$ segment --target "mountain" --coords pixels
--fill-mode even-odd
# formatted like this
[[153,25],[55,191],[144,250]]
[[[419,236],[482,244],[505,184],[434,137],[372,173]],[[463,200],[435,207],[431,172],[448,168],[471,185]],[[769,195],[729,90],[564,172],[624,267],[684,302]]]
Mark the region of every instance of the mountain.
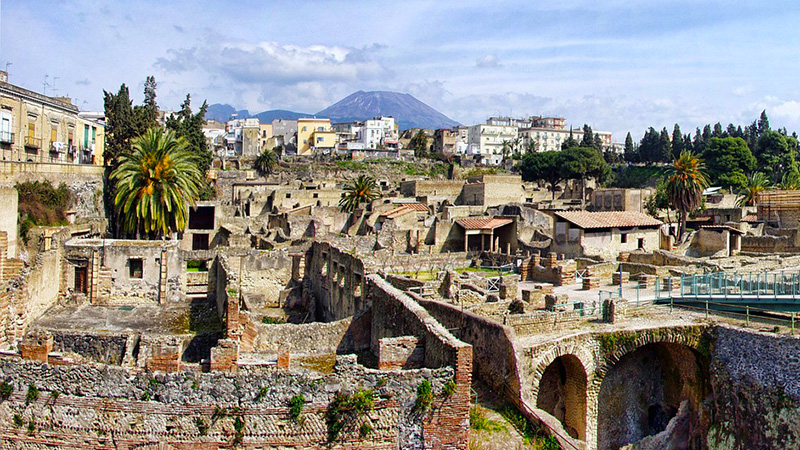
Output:
[[257,114],[253,115],[246,109],[237,111],[233,106],[226,104],[220,104],[216,103],[209,106],[205,116],[206,120],[216,120],[220,122],[227,122],[235,113],[238,118],[246,118],[257,117],[261,124],[270,123],[275,119],[296,119],[302,117],[310,117],[310,114],[296,112],[285,110],[270,110],[261,112]]
[[234,113],[240,118],[247,118],[251,116],[247,109],[237,111],[233,106],[226,104],[221,104],[217,103],[208,106],[208,109],[205,115],[205,120],[215,120],[221,122],[227,122]]
[[295,119],[305,117],[311,117],[311,114],[301,113],[285,110],[267,110],[269,111],[264,111],[253,116],[259,118],[259,122],[263,124],[267,123],[271,123],[275,119]]
[[419,128],[451,128],[459,123],[447,117],[409,94],[385,91],[373,91],[369,92],[357,91],[314,115],[318,117],[330,118],[332,123],[369,119],[383,115],[394,117],[400,129]]

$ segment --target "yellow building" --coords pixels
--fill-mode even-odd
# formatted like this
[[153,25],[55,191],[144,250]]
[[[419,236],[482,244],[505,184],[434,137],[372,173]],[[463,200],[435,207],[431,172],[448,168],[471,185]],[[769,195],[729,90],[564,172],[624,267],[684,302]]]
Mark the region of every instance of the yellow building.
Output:
[[260,124],[259,129],[260,151],[262,151],[268,148],[271,149],[275,146],[269,148],[268,144],[273,136],[273,130],[271,122],[270,124]]
[[79,110],[67,97],[50,97],[7,83],[7,72],[0,71],[0,150],[3,160],[25,162],[81,164],[103,164],[103,155],[105,131],[103,123],[87,118],[78,117]]
[[336,134],[331,127],[330,119],[304,118],[297,119],[297,155],[313,155],[321,153],[329,153],[336,147]]

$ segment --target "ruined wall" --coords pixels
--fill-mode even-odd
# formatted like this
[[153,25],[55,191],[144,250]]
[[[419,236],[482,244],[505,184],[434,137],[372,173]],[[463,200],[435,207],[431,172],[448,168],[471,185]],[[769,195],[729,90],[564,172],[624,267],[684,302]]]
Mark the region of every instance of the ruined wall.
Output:
[[317,322],[305,324],[256,324],[258,334],[255,340],[253,351],[277,354],[280,350],[295,354],[343,354],[369,349],[369,334],[370,314],[368,312],[355,318],[351,317],[328,323]]
[[15,188],[7,187],[0,187],[0,204],[2,204],[5,211],[14,213],[4,214],[0,216],[0,232],[5,232],[7,237],[7,245],[6,254],[0,254],[0,258],[13,258],[17,257],[18,221],[18,193]]
[[76,211],[78,220],[85,218],[104,218],[103,179],[104,168],[102,166],[77,164],[23,163],[4,161],[0,161],[0,184],[10,186],[20,182],[49,180],[56,187],[61,183],[65,183],[74,196],[73,203],[70,208]]
[[734,449],[738,450],[751,449],[800,448],[800,381],[797,376],[800,366],[796,356],[800,353],[800,340],[794,337],[778,336],[719,325],[715,331],[716,338],[711,347],[711,383],[715,408],[707,439],[709,450]]
[[453,331],[454,335],[464,342],[469,343],[473,348],[473,363],[475,375],[483,382],[488,384],[494,391],[506,393],[516,397],[519,390],[519,379],[516,368],[517,364],[516,357],[512,343],[516,338],[514,331],[508,327],[468,311],[463,311],[460,307],[438,301],[417,299],[418,303],[422,306],[440,323],[446,328]]
[[433,448],[443,448],[466,449],[469,435],[469,413],[472,372],[472,346],[457,339],[443,326],[432,318],[420,305],[377,275],[369,275],[367,279],[367,298],[372,307],[371,343],[374,354],[378,354],[381,339],[414,336],[424,343],[424,365],[429,368],[446,367],[453,367],[454,371],[455,392],[441,404],[424,424],[423,430],[426,441]]
[[369,300],[365,299],[363,294],[365,289],[365,267],[360,259],[327,243],[321,242],[314,242],[306,255],[304,285],[304,296],[313,295],[315,305],[317,309],[315,313],[318,320],[327,321],[333,321],[352,316],[369,306]]
[[242,255],[226,255],[229,265],[237,271],[241,270],[239,288],[244,301],[250,307],[282,307],[282,292],[290,284],[292,263],[287,250],[259,251],[254,250]]
[[[245,448],[329,448],[329,430],[325,414],[337,392],[351,392],[358,387],[374,390],[374,408],[360,417],[352,414],[345,417],[340,435],[334,442],[337,448],[379,449],[466,448],[466,439],[462,447],[436,445],[437,433],[428,431],[428,422],[437,419],[437,413],[421,414],[414,410],[417,386],[426,378],[432,383],[436,406],[450,402],[442,396],[444,383],[453,377],[452,369],[395,371],[387,372],[367,369],[355,364],[355,357],[341,357],[335,374],[303,374],[272,370],[247,371],[237,374],[202,374],[191,372],[151,375],[109,366],[52,366],[6,358],[0,359],[0,375],[12,388],[12,394],[0,404],[0,439],[5,445],[38,448],[150,448],[227,448],[241,446]],[[291,419],[289,412],[289,399],[302,392],[305,398],[300,420]],[[362,423],[369,423],[369,432],[363,432]],[[28,395],[31,385],[39,395]]]

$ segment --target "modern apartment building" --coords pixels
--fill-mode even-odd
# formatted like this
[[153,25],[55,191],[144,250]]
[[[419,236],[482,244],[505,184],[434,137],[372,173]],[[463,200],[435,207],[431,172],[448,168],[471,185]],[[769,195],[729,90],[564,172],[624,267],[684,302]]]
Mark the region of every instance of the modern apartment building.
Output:
[[79,114],[79,109],[66,97],[51,97],[8,83],[7,71],[0,71],[0,153],[5,161],[104,165],[103,156],[105,128],[103,121],[91,115],[83,117]]
[[503,159],[503,152],[504,142],[511,141],[517,138],[518,129],[514,126],[505,126],[497,125],[480,124],[469,127],[468,134],[468,143],[466,153],[467,156],[472,156],[478,163],[489,165],[499,165]]
[[297,119],[297,155],[306,156],[321,154],[331,153],[336,146],[336,133],[331,127],[330,119],[306,118]]

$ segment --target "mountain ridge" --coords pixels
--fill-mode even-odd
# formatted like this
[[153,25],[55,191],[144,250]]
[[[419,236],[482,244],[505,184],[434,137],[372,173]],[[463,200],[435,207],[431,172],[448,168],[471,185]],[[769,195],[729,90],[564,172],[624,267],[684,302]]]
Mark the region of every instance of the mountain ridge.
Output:
[[261,123],[269,123],[275,119],[295,119],[305,117],[321,117],[330,118],[332,123],[349,122],[368,119],[381,116],[393,116],[401,130],[412,128],[451,128],[460,124],[409,94],[390,91],[368,91],[358,90],[315,114],[302,113],[288,110],[278,109],[264,111],[252,115],[247,109],[237,110],[231,105],[217,103],[210,105],[206,114],[206,119],[226,122],[235,114],[240,118],[258,117]]

